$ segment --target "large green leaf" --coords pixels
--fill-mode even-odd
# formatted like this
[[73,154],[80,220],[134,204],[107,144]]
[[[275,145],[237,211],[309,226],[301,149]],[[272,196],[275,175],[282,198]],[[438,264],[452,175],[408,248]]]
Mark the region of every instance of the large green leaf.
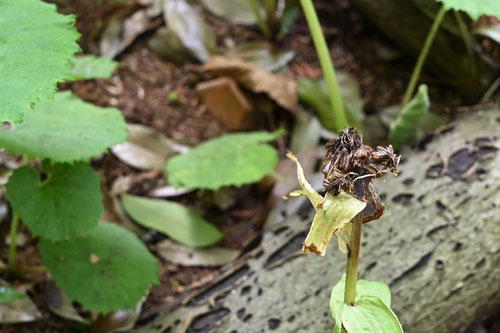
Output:
[[34,111],[26,112],[23,124],[15,125],[12,130],[0,129],[0,147],[3,147],[12,154],[25,154],[30,158],[50,159],[55,162],[70,162],[80,160],[88,160],[92,157],[97,156],[106,151],[109,146],[122,142],[126,139],[128,131],[123,117],[119,110],[112,108],[101,108],[85,102],[69,92],[57,93],[53,101],[45,100],[37,103]]
[[132,233],[114,224],[105,222],[98,225],[94,232],[86,236],[54,242],[43,238],[40,244],[43,264],[49,269],[58,286],[62,288],[70,300],[80,302],[85,309],[101,311],[105,313],[118,310],[135,309],[137,304],[146,294],[151,284],[158,284],[159,265],[157,261],[137,237]]
[[56,90],[56,84],[69,76],[69,61],[79,49],[76,40],[80,37],[74,26],[74,16],[66,16],[58,14],[55,5],[38,0],[0,0],[0,123],[6,122],[21,122],[24,114],[39,98],[51,98]]
[[389,136],[389,142],[393,145],[395,150],[397,150],[405,144],[414,142],[417,136],[417,130],[419,127],[422,117],[428,112],[430,104],[426,85],[423,84],[419,86],[416,96],[405,105],[398,116],[391,125]]
[[341,311],[341,323],[348,333],[378,333],[382,332],[387,333],[403,333],[403,330],[396,316],[391,310],[380,298],[373,296],[362,296],[355,304],[354,306],[343,304],[343,308]]
[[26,294],[20,292],[13,288],[6,286],[0,286],[0,303],[7,303],[23,298],[27,298]]
[[258,181],[263,177],[273,171],[278,161],[277,153],[274,148],[264,143],[273,140],[282,135],[282,131],[277,131],[273,133],[267,132],[239,133],[227,134],[208,141],[196,147],[186,154],[175,156],[168,161],[166,167],[166,175],[170,184],[176,187],[197,188],[202,188],[215,190],[223,186],[233,185],[238,186]]
[[28,166],[22,167],[14,171],[6,186],[8,198],[13,208],[30,228],[34,235],[58,240],[68,237],[72,237],[91,232],[95,227],[103,210],[101,201],[102,197],[98,175],[86,163],[64,164],[52,164],[45,161],[43,168],[48,177],[44,182],[40,181],[40,173]]
[[500,5],[498,0],[436,0],[442,2],[444,6],[448,9],[452,9],[459,10],[466,12],[473,20],[477,20],[481,15],[486,15],[495,16],[500,19]]
[[[315,80],[305,79],[299,79],[299,98],[301,102],[314,109],[317,115],[324,127],[330,130],[336,130],[335,118],[331,106],[328,87],[324,79]],[[339,83],[340,91],[345,109],[347,118],[349,125],[360,128],[364,117],[363,110],[363,105],[358,82],[347,72],[337,71],[337,79]]]
[[188,208],[180,204],[163,200],[146,198],[125,194],[122,197],[123,205],[127,213],[140,224],[146,227],[154,229],[166,234],[177,242],[190,246],[197,247],[202,247],[212,245],[218,242],[224,236],[216,227]]
[[81,80],[103,78],[109,78],[112,74],[115,69],[118,65],[117,62],[109,58],[103,57],[99,57],[92,55],[86,55],[77,57],[71,61],[71,80]]

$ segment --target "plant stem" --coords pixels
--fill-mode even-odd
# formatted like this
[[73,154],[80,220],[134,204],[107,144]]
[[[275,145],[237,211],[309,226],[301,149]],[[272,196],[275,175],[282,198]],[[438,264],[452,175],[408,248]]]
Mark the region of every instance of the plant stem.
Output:
[[356,288],[359,262],[359,258],[361,243],[362,218],[362,214],[358,213],[351,221],[352,225],[351,237],[349,241],[348,247],[345,288],[344,301],[347,305],[353,305],[355,301],[356,293]]
[[266,22],[262,16],[261,14],[260,5],[258,0],[248,0],[253,13],[257,21],[258,25],[265,37],[269,39],[270,37],[270,32]]
[[423,47],[421,51],[414,69],[408,86],[402,101],[402,106],[405,106],[409,102],[415,91],[416,85],[427,56],[431,47],[440,25],[443,19],[446,12],[446,8],[442,5],[436,16],[429,32],[427,36]]
[[12,221],[11,220],[10,239],[10,243],[9,254],[8,265],[10,270],[14,270],[16,267],[16,254],[17,246],[16,242],[17,232],[19,221],[19,215],[15,212],[13,212]]
[[304,11],[306,18],[320,63],[329,91],[330,100],[337,130],[343,130],[347,124],[347,120],[335,74],[335,72],[331,57],[315,10],[311,0],[299,0]]

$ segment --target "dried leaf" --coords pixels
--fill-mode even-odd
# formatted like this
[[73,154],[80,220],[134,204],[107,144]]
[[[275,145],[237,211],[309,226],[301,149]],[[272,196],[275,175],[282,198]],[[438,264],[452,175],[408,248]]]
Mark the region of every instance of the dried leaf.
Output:
[[196,58],[202,62],[207,61],[211,56],[211,54],[216,52],[216,41],[215,36],[211,28],[204,21],[198,9],[192,6],[186,0],[165,0],[164,5],[164,17],[167,27],[175,31],[186,48],[189,49]]
[[298,89],[295,81],[283,75],[277,74],[272,74],[253,64],[237,59],[232,59],[220,56],[216,56],[207,61],[201,70],[221,76],[229,76],[233,78],[240,84],[246,88],[256,93],[265,93],[279,105],[284,108],[296,114],[297,99]]
[[270,43],[266,41],[251,41],[239,45],[229,50],[225,54],[226,57],[234,59],[239,59],[256,65],[270,72],[276,72],[284,67],[294,58],[294,51],[281,51],[276,48]]
[[[27,297],[24,298],[18,299],[8,303],[0,303],[0,323],[4,324],[8,324],[28,322],[34,321],[43,318],[34,303]],[[10,285],[5,281],[0,279],[0,287],[10,287]]]
[[129,17],[125,17],[121,13],[113,17],[104,31],[100,43],[100,49],[101,55],[111,58],[115,57],[125,50],[129,46],[134,42],[137,37],[149,29],[151,22],[151,17],[146,9],[137,11]]
[[201,0],[204,6],[210,11],[216,15],[222,17],[228,21],[233,24],[252,25],[257,23],[255,16],[252,11],[249,0]]
[[154,36],[148,41],[148,46],[156,53],[165,60],[180,64],[195,62],[196,58],[192,54],[184,45],[182,41],[174,30],[167,28],[161,28],[156,31]]
[[180,151],[184,151],[183,147],[175,143],[159,132],[147,126],[136,124],[128,124],[129,135],[127,141],[111,147],[111,151],[123,162],[135,168],[146,170],[163,170],[168,159]]
[[297,190],[289,194],[289,196],[308,196],[316,211],[310,230],[304,242],[302,252],[307,253],[315,253],[324,256],[328,245],[334,234],[343,227],[355,216],[365,208],[367,204],[342,191],[337,196],[327,192],[325,199],[315,191],[305,178],[302,167],[294,155],[289,152],[286,156],[296,162],[297,166],[297,176],[303,190]]
[[203,267],[220,266],[229,263],[235,260],[240,254],[239,250],[217,247],[198,249],[177,244],[169,240],[164,240],[156,245],[156,252],[165,259],[175,264],[187,266],[205,266]]
[[88,321],[82,318],[78,313],[73,306],[71,302],[61,289],[56,286],[55,282],[49,281],[46,286],[45,291],[45,298],[47,305],[52,312],[61,317],[67,319],[72,320],[83,323],[88,323]]

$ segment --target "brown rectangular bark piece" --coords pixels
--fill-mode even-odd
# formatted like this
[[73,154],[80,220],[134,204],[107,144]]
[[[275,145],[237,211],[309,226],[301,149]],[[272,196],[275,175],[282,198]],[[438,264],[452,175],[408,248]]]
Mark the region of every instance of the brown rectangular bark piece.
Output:
[[253,121],[252,106],[238,87],[235,81],[229,77],[221,77],[219,78],[198,84],[196,88],[198,94],[212,116],[223,123],[229,130],[245,130],[251,128]]

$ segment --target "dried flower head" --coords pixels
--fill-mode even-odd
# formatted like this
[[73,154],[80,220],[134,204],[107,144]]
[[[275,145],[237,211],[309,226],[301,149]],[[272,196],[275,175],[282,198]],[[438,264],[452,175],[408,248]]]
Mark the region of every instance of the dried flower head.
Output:
[[348,127],[339,133],[339,138],[334,139],[326,144],[326,160],[321,170],[325,177],[323,183],[327,193],[331,193],[337,195],[342,191],[352,195],[362,201],[366,202],[371,213],[364,214],[363,222],[367,222],[371,220],[379,218],[383,213],[385,206],[379,199],[372,182],[373,179],[381,177],[384,173],[391,172],[397,175],[400,156],[395,154],[391,145],[387,147],[377,146],[376,150],[371,147],[364,144],[360,133],[355,127]]

